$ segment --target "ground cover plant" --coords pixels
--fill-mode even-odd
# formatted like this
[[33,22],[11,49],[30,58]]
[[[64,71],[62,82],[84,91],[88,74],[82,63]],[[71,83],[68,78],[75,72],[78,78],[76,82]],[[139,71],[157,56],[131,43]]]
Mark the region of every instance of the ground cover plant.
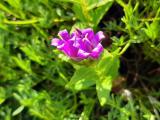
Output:
[[[1,0],[0,3],[0,120],[160,120],[160,93],[159,89],[160,79],[160,5],[160,0],[69,0]],[[75,50],[73,41],[79,43]]]

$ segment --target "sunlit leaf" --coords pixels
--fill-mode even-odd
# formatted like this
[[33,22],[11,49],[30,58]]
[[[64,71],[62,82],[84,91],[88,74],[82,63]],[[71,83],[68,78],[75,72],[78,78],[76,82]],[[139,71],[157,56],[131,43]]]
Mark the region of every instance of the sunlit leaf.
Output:
[[106,52],[108,51],[104,51],[103,55],[97,66],[98,70],[97,68],[99,76],[101,76],[99,81],[98,79],[96,83],[96,88],[99,101],[102,106],[106,103],[109,98],[112,86],[112,81],[116,78],[118,74],[119,64],[119,59],[117,55],[115,54],[116,55]]
[[66,86],[67,88],[77,91],[81,90],[86,89],[91,86],[94,85],[99,78],[97,75],[97,74],[93,68],[86,67],[82,67],[78,69],[77,69],[70,81]]

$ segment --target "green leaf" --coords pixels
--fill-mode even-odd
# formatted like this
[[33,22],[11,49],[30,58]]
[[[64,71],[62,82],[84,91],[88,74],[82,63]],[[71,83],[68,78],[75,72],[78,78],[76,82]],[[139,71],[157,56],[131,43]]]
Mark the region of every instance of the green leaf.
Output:
[[12,114],[12,116],[15,116],[22,112],[24,108],[24,106],[21,106],[17,108]]
[[109,98],[109,96],[112,86],[112,79],[110,75],[109,77],[105,77],[102,79],[96,82],[96,87],[98,98],[100,102],[101,106],[102,106],[106,103]]
[[104,1],[96,0],[87,0],[89,5],[87,9],[89,10],[100,7],[111,1],[114,1],[112,0],[102,0]]
[[92,19],[92,23],[95,25],[93,26],[97,26],[100,21],[104,15],[109,9],[112,5],[113,1],[114,0],[107,0],[107,1],[104,5],[100,6],[96,9],[91,11],[90,14],[93,20]]
[[17,65],[18,66],[23,70],[28,73],[32,73],[32,70],[30,65],[30,61],[28,60],[23,60],[20,55],[19,53],[18,57],[13,56],[12,58],[15,62]]
[[80,118],[78,119],[85,120],[89,120],[91,113],[92,113],[95,102],[95,100],[91,98],[88,98],[90,97],[83,95],[85,94],[81,94],[80,96],[81,100],[81,103],[84,104],[84,108],[82,113],[81,114]]
[[[44,58],[39,54],[38,53],[37,51],[39,50],[36,51],[35,49],[37,48],[32,47],[34,46],[28,45],[26,46],[22,46],[20,49],[32,60],[42,65],[45,64],[43,62]],[[39,51],[39,53],[40,53],[40,52]]]
[[86,89],[91,86],[94,85],[99,78],[97,74],[93,68],[85,67],[79,67],[81,68],[77,69],[70,81],[66,86],[66,88],[73,89],[71,90],[77,91],[81,90]]
[[107,51],[104,51],[102,55],[102,57],[97,66],[97,68],[99,72],[99,74],[108,76],[109,75],[113,76],[113,79],[115,75],[116,77],[118,74],[119,62],[119,58],[117,53],[112,53],[112,54]]
[[159,35],[159,30],[160,32],[158,25],[159,27],[159,22],[158,21],[155,21],[153,22],[150,24],[147,22],[146,21],[146,25],[148,27],[143,29],[148,37],[153,40],[155,40]]
[[15,16],[15,17],[19,18],[20,17],[11,10],[7,8],[7,7],[0,3],[0,9],[1,9],[6,12],[10,14]]
[[13,0],[15,1],[11,0],[6,0],[6,2],[14,8],[19,9],[22,7],[21,4],[21,0]]
[[79,3],[75,3],[73,7],[73,11],[74,11],[77,18],[81,20],[81,22],[86,22],[86,23],[91,19],[88,12],[87,8],[87,4],[85,2],[81,2],[79,5]]
[[2,87],[0,87],[0,104],[1,104],[5,101],[6,97],[6,92],[4,88]]
[[105,51],[104,52],[102,58],[99,62],[97,66],[97,70],[100,77],[101,76],[100,80],[97,80],[96,83],[96,87],[98,98],[100,102],[100,103],[102,106],[106,103],[109,98],[110,93],[112,86],[112,81],[117,77],[118,73],[119,63],[119,59],[117,55],[115,54],[111,54]]
[[113,2],[113,0],[106,0],[102,1],[96,0],[80,0],[79,3],[74,3],[73,11],[74,11],[77,17],[77,18],[81,20],[81,22],[85,22],[91,26],[97,26],[100,21],[105,13],[108,11],[111,6]]

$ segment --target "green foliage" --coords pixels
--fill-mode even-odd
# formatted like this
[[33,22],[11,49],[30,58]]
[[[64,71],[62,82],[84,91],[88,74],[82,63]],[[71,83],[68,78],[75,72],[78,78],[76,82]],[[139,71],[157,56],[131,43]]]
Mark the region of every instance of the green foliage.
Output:
[[31,66],[30,65],[30,61],[28,60],[22,60],[21,56],[17,57],[13,57],[14,62],[18,65],[16,66],[19,66],[21,69],[30,74],[31,72],[32,74]]
[[77,69],[69,82],[66,86],[66,87],[75,90],[73,91],[77,91],[85,89],[95,84],[98,79],[99,81],[99,77],[94,69],[95,68],[89,67],[91,68],[85,67],[79,67],[81,68]]
[[71,0],[65,1],[67,0],[63,0],[61,1],[72,2],[73,4],[73,11],[75,12],[75,16],[79,21],[80,19],[81,24],[84,24],[89,27],[89,26],[91,27],[95,27],[95,29],[104,15],[109,9],[111,6],[113,2],[113,0],[105,0],[101,1],[97,0],[77,0],[71,1],[73,0],[69,1]]
[[160,63],[160,59],[159,55],[160,51],[159,42],[159,25],[160,25],[159,21],[160,19],[159,14],[160,10],[158,6],[160,3],[159,4],[158,0],[154,0],[153,3],[148,2],[150,1],[146,1],[140,0],[141,1],[136,0],[136,2],[132,2],[132,0],[128,0],[130,1],[127,3],[126,3],[122,0],[116,0],[119,5],[121,5],[124,11],[124,16],[122,17],[122,21],[124,25],[124,28],[122,24],[120,28],[120,26],[117,26],[111,22],[112,26],[109,28],[113,30],[118,29],[128,34],[125,36],[126,40],[132,43],[143,43],[144,55],[145,53],[146,57],[152,59],[152,61],[156,61],[156,62]]
[[[113,80],[118,76],[119,63],[119,59],[116,53],[112,54],[111,54],[107,52],[104,52],[102,59],[103,60],[100,60],[97,66],[97,71],[100,77],[100,79],[96,81],[96,87],[98,98],[100,102],[100,103],[102,106],[107,103],[109,98]],[[107,60],[107,64],[106,62]]]
[[[90,67],[83,67],[83,66],[78,68],[75,72],[75,73],[72,77],[68,84],[65,86],[70,89],[74,92],[86,89],[90,87],[91,86],[96,85],[96,87],[97,95],[101,105],[104,106],[109,98],[112,86],[112,81],[118,76],[119,60],[117,54],[113,53],[113,54],[108,53],[108,51],[104,51],[104,52],[102,56],[98,62],[100,62],[99,63],[95,65],[91,65]],[[107,63],[105,62],[108,61]]]
[[1,104],[5,101],[6,97],[6,92],[4,88],[2,87],[0,87],[0,104]]

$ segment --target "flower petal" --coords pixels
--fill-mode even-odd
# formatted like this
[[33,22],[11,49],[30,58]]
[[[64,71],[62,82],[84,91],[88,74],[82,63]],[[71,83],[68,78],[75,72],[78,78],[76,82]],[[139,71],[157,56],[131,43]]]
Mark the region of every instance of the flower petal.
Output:
[[70,36],[67,30],[66,29],[61,31],[58,33],[58,37],[59,35],[62,40],[67,40],[71,37]]
[[73,45],[74,47],[79,48],[80,46],[81,40],[82,42],[81,38],[75,38]]
[[98,58],[103,50],[103,46],[99,43],[92,51],[90,55],[92,57],[90,58],[97,59]]
[[81,30],[82,34],[84,34],[88,33],[93,34],[94,33],[92,29],[90,28],[85,29]]
[[57,38],[53,38],[51,42],[51,45],[54,46],[58,46],[63,44],[63,41]]
[[80,46],[78,47],[81,49],[89,53],[91,52],[93,48],[91,43],[88,39],[84,38],[82,39],[80,40],[82,41],[79,41]]
[[104,33],[101,31],[100,31],[96,33],[95,38],[95,39],[99,42],[103,39],[105,38]]
[[[81,31],[85,38],[86,37],[90,40],[94,37],[94,31],[90,28],[86,28],[88,29],[81,30]],[[86,35],[87,35],[88,36],[86,36]]]
[[85,59],[89,57],[90,53],[87,52],[81,49],[79,49],[77,55],[78,58]]
[[73,42],[71,41],[69,42],[65,42],[64,46],[59,50],[63,51],[67,56],[72,57],[76,57],[77,56],[78,48],[77,48],[73,46]]

